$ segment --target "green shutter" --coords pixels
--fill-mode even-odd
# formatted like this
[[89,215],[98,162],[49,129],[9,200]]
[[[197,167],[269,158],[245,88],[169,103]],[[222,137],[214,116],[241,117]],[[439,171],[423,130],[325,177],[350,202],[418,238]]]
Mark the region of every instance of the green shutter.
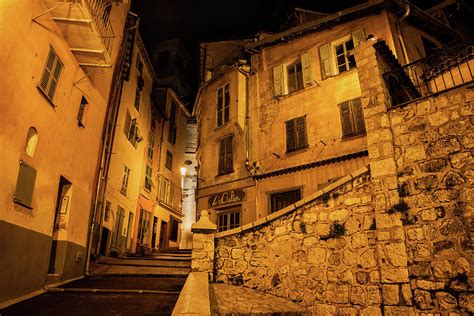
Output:
[[364,119],[360,98],[352,101],[352,107],[354,123],[355,131],[356,134],[361,134],[365,133],[365,124]]
[[225,156],[226,158],[225,151],[226,139],[222,139],[220,140],[219,153],[218,172],[219,176],[220,175],[225,173]]
[[226,167],[226,173],[229,173],[233,171],[233,150],[232,146],[233,138],[232,136],[228,136],[227,138],[226,136],[226,163],[225,161]]
[[333,75],[332,71],[331,56],[331,49],[329,43],[324,45],[319,48],[320,59],[321,67],[321,73],[322,79],[325,79]]
[[359,29],[354,32],[352,32],[352,37],[354,45],[354,47],[357,47],[360,41],[365,38],[364,35],[363,29]]
[[309,51],[301,56],[302,73],[304,86],[305,87],[312,85],[313,81],[312,80],[311,61],[311,57]]
[[14,201],[24,206],[31,208],[32,206],[32,200],[35,182],[36,176],[36,170],[24,162],[20,160],[20,166],[17,180],[16,189],[14,196]]
[[343,137],[348,136],[353,134],[352,128],[351,117],[350,109],[350,105],[349,101],[348,101],[339,105],[340,109],[341,123],[342,127]]
[[291,121],[286,121],[286,138],[287,152],[289,152],[294,151],[296,147],[295,132],[294,120],[289,120]]
[[274,92],[274,96],[279,96],[283,95],[283,65],[279,65],[273,68],[273,78]]

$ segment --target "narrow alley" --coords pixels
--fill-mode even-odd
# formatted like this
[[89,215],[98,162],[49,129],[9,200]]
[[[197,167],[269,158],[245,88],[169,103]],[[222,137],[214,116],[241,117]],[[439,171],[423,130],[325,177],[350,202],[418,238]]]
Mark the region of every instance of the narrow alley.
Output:
[[190,270],[191,257],[189,252],[185,251],[159,253],[151,256],[117,258],[103,257],[91,263],[91,270],[90,274],[78,280],[56,287],[48,287],[45,293],[36,297],[11,306],[0,312],[1,316],[12,315],[27,315],[33,312],[37,315],[170,315],[176,302]]

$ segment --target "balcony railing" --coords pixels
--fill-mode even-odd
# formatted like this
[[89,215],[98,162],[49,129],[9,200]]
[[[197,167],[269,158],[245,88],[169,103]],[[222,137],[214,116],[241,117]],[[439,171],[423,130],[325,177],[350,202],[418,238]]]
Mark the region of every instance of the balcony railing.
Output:
[[434,54],[406,65],[391,70],[383,74],[384,79],[390,94],[392,102],[392,107],[399,106],[417,99],[423,98],[434,94],[460,86],[473,81],[474,59],[474,41],[464,42],[455,46],[445,48]]
[[102,0],[83,0],[86,5],[97,30],[107,51],[110,57],[112,49],[114,39],[114,35],[109,19],[109,14],[110,12],[107,7],[113,4],[107,3]]

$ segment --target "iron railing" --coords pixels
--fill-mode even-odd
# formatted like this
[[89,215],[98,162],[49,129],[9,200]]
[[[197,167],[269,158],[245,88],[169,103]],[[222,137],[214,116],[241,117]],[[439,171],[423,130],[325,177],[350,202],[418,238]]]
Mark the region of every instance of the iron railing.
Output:
[[392,107],[399,106],[417,99],[423,98],[473,81],[474,57],[474,41],[469,41],[450,47],[444,48],[436,53],[411,63],[389,71],[383,74],[383,76],[390,94],[392,103]]
[[115,38],[110,22],[109,17],[110,9],[107,7],[113,5],[110,3],[108,3],[102,0],[82,0],[89,12],[91,16],[93,22],[101,38],[102,42],[110,56],[112,51],[113,43]]

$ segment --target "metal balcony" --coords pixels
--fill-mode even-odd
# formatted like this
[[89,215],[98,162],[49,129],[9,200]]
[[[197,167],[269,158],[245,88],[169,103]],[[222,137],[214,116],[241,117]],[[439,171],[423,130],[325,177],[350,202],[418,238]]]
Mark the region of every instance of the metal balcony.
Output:
[[48,9],[34,18],[35,19],[44,14],[49,12],[59,27],[63,35],[67,41],[80,66],[89,67],[111,67],[111,51],[113,46],[114,36],[112,28],[109,19],[112,3],[104,0],[68,0],[58,1],[44,0]]

